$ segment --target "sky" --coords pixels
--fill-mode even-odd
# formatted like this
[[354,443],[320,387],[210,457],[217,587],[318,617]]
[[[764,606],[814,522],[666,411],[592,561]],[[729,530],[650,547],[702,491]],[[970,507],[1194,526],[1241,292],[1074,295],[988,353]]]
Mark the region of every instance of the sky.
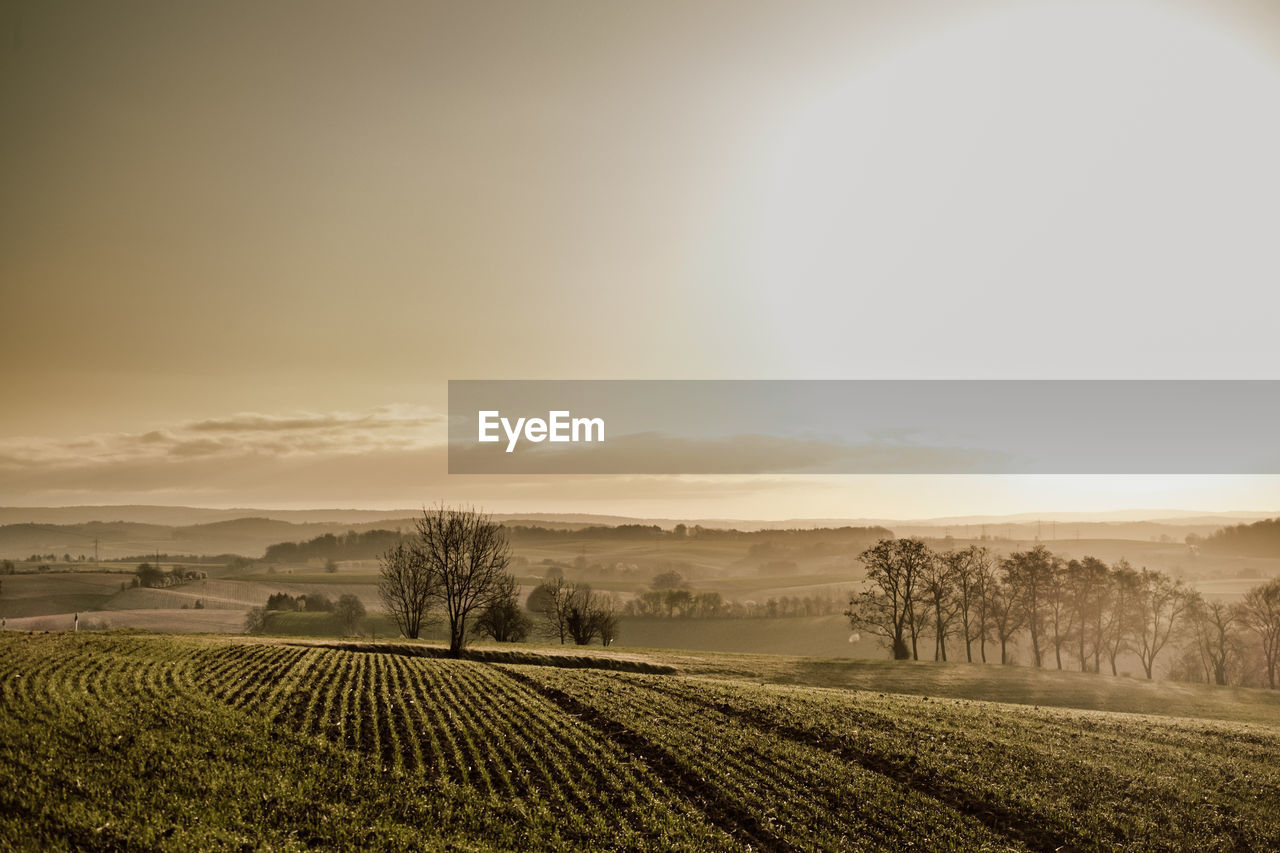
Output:
[[1275,378],[1280,217],[1280,9],[1268,2],[768,2],[60,3],[0,4],[0,394],[0,504],[128,503],[285,506],[405,506],[464,499],[493,509],[767,518],[854,516],[899,517],[1142,506],[1264,510],[1280,507],[1276,478],[449,478],[442,459],[447,380],[475,378]]

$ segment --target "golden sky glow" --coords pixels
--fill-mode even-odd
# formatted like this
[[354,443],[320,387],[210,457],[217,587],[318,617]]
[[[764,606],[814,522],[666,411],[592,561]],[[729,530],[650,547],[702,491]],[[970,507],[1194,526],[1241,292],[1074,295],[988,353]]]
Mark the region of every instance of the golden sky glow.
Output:
[[1280,7],[1268,2],[736,2],[605,4],[584,1],[487,3],[7,3],[0,11],[0,366],[0,504],[167,503],[400,506],[462,498],[496,509],[754,516],[909,516],[1135,506],[1260,510],[1280,505],[1275,480],[906,478],[643,480],[584,478],[509,483],[444,475],[438,446],[448,378],[1275,378],[1280,226]]

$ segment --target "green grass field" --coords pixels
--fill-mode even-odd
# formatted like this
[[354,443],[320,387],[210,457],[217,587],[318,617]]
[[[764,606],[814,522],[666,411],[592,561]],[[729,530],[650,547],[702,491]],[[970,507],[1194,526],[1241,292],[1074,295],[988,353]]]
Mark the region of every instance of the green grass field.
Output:
[[[424,647],[130,634],[9,634],[0,639],[0,849],[275,849],[748,850],[895,850],[1276,849],[1280,844],[1280,707],[1263,691],[1194,691],[1191,697],[1121,679],[1085,675],[1136,707],[1160,707],[1166,716],[1001,704],[944,696],[982,690],[962,666],[829,663],[841,671],[810,672],[804,659],[686,653],[598,652],[614,666],[666,665],[674,675],[595,669],[588,658],[559,659],[560,666],[444,660],[410,654]],[[1061,696],[1082,686],[1060,675],[990,668],[1006,679],[1005,694],[1046,692],[1033,679],[1063,680]],[[927,696],[853,687],[890,681],[895,673]]]

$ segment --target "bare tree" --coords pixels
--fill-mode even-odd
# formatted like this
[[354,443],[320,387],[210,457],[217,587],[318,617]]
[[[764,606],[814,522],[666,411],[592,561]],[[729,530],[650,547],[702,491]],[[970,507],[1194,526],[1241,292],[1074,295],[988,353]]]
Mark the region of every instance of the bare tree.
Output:
[[418,639],[423,628],[428,622],[429,610],[437,595],[440,579],[434,568],[414,545],[401,542],[387,550],[379,559],[380,573],[378,592],[385,609],[392,615],[402,635],[410,639]]
[[1077,656],[1081,671],[1088,671],[1089,649],[1092,649],[1095,660],[1094,670],[1097,671],[1097,655],[1101,645],[1101,622],[1107,582],[1107,566],[1095,557],[1087,556],[1080,560],[1071,560],[1067,566],[1067,589],[1072,634],[1077,642]]
[[990,558],[985,547],[973,545],[958,551],[948,551],[941,556],[950,563],[953,579],[953,600],[960,623],[960,627],[965,644],[967,662],[973,663],[972,642],[986,634],[985,611],[982,601],[982,590],[990,569]]
[[366,617],[366,610],[360,599],[353,594],[348,593],[339,597],[333,608],[334,615],[344,633],[348,635],[356,633],[359,623]]
[[1059,558],[1053,558],[1046,580],[1044,595],[1046,620],[1054,650],[1057,669],[1062,670],[1062,648],[1074,628],[1070,607],[1071,597],[1070,575],[1067,568]]
[[[1130,639],[1136,632],[1139,575],[1125,560],[1121,559],[1108,573],[1099,634],[1102,641],[1098,649],[1105,652],[1109,661],[1112,675],[1117,675],[1117,658],[1130,644]],[[1095,672],[1097,668],[1098,656],[1095,652]]]
[[418,553],[437,582],[432,594],[442,605],[449,629],[449,656],[460,656],[464,650],[471,616],[488,606],[498,590],[510,560],[510,553],[504,529],[489,517],[470,509],[452,509],[441,506],[423,513],[416,526],[418,534],[414,549]]
[[529,609],[543,617],[542,633],[549,639],[558,639],[563,646],[568,636],[567,618],[569,602],[570,586],[562,576],[557,576],[544,582],[531,593],[527,602]]
[[919,585],[921,596],[921,614],[930,625],[935,637],[935,660],[946,661],[946,637],[951,632],[957,609],[953,593],[957,573],[956,552],[948,552],[924,563],[920,568]]
[[975,614],[969,641],[975,639],[979,642],[980,658],[983,663],[987,663],[986,645],[993,627],[993,615],[991,611],[992,592],[998,585],[993,558],[984,547],[972,564]]
[[1022,620],[1030,634],[1034,664],[1037,668],[1042,665],[1042,638],[1044,633],[1048,595],[1048,590],[1057,560],[1044,546],[1039,545],[1029,551],[1015,552],[1005,559],[1002,565],[1005,583],[1014,589],[1022,612]]
[[1271,689],[1277,689],[1277,671],[1280,666],[1280,577],[1252,588],[1247,592],[1239,607],[1241,617],[1245,626],[1258,637],[1261,643],[1267,674],[1268,684]]
[[1185,589],[1181,583],[1158,571],[1151,571],[1144,568],[1140,573],[1137,588],[1135,630],[1136,650],[1142,662],[1147,679],[1152,679],[1155,659],[1167,644],[1178,621],[1186,611],[1190,600]]
[[521,642],[526,639],[532,626],[519,603],[518,586],[514,577],[508,574],[499,579],[490,602],[476,619],[475,626],[478,632],[491,638],[498,642]]
[[617,638],[619,621],[617,600],[611,595],[601,595],[596,607],[593,616],[595,622],[596,632],[600,639],[603,646],[609,646]]
[[264,607],[254,607],[246,612],[244,624],[244,632],[250,634],[260,634],[265,633],[266,627],[266,611]]
[[584,583],[576,583],[569,587],[566,597],[565,622],[567,632],[577,645],[586,645],[599,636],[603,645],[609,645],[617,634],[616,604],[611,596],[593,591],[589,585]]
[[[933,560],[934,554],[920,539],[885,539],[860,554],[859,558],[866,567],[867,588],[851,598],[849,609],[845,612],[855,629],[863,629],[882,636],[889,642],[894,660],[918,659],[917,640],[918,629],[915,618],[915,599],[918,577],[925,564]],[[907,645],[907,634],[911,636],[911,647]]]
[[1240,610],[1220,601],[1207,602],[1199,592],[1189,594],[1185,616],[1205,671],[1206,681],[1219,685],[1226,685],[1232,664],[1240,652],[1237,634],[1241,618]]
[[1015,587],[992,576],[985,586],[984,595],[985,608],[1000,645],[1001,665],[1010,663],[1008,645],[1012,638],[1023,626],[1024,612],[1020,602],[1018,591]]

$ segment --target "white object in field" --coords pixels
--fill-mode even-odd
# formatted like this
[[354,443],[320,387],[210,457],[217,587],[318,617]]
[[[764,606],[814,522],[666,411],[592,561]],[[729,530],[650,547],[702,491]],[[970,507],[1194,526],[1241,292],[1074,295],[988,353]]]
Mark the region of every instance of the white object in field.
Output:
[[860,633],[856,632],[850,634],[848,641],[851,644],[859,642],[861,638]]

